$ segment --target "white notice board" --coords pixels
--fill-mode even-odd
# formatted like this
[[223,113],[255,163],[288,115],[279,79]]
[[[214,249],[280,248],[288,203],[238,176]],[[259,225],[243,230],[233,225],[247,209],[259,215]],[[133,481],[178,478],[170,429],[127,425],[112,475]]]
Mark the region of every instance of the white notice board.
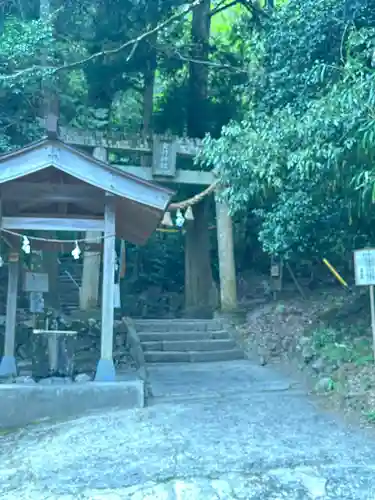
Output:
[[24,291],[27,292],[35,292],[48,293],[49,289],[48,274],[46,273],[25,272]]
[[369,248],[365,249],[357,250],[354,253],[355,282],[357,286],[370,286],[375,285],[375,248]]

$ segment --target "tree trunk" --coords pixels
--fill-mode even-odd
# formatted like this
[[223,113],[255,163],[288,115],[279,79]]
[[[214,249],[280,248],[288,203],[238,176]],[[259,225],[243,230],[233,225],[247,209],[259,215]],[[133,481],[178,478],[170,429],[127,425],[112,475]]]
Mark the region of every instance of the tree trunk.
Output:
[[150,45],[152,46],[150,50],[150,57],[147,62],[147,66],[144,72],[143,109],[143,135],[148,136],[152,131],[153,103],[154,93],[155,74],[157,62],[156,57],[156,51],[153,47],[157,42],[157,32],[150,39]]
[[[205,200],[194,207],[194,221],[187,223],[185,243],[185,307],[187,315],[209,315],[213,309],[212,297],[213,283],[210,255],[209,220],[209,200]],[[208,105],[208,66],[204,64],[191,62],[189,69],[188,120],[188,136],[202,138],[207,131]],[[193,46],[191,56],[193,60],[208,60],[210,25],[210,0],[205,0],[193,10],[192,28],[191,33]]]
[[[153,104],[154,94],[155,74],[157,66],[157,54],[156,49],[158,33],[157,31],[148,38],[148,44],[149,50],[148,59],[146,60],[145,69],[143,75],[144,86],[143,89],[143,117],[142,130],[143,136],[147,137],[151,134],[152,130]],[[157,25],[158,19],[158,9],[156,1],[147,3],[146,19],[149,25],[153,28]]]
[[[189,69],[188,109],[187,127],[189,136],[203,138],[207,131],[208,113],[208,65],[201,63],[190,62]],[[205,0],[195,8],[193,12],[192,25],[191,31],[192,45],[191,60],[208,61],[209,51],[210,21],[210,0]]]

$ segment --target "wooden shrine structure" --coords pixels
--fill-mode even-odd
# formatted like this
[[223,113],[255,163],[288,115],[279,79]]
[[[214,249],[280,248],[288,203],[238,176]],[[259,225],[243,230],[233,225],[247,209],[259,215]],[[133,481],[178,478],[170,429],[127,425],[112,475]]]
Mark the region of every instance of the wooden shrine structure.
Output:
[[[17,374],[15,358],[15,340],[17,297],[19,270],[19,254],[22,237],[30,231],[57,232],[83,232],[92,236],[90,243],[103,245],[102,310],[101,353],[96,373],[96,380],[109,381],[116,379],[113,361],[113,338],[116,258],[115,251],[115,237],[139,244],[145,243],[159,224],[170,202],[173,192],[163,187],[123,171],[63,143],[55,136],[0,157],[0,218],[2,238],[11,248],[8,263],[9,279],[8,283],[4,353],[0,365],[0,376]],[[30,236],[31,246],[39,243]],[[48,245],[48,237],[41,243]]]
[[[178,161],[180,157],[194,159],[201,146],[201,141],[196,139],[171,137],[171,136],[154,136],[148,139],[144,139],[139,136],[129,137],[114,134],[108,135],[102,132],[85,131],[78,129],[60,127],[59,136],[64,143],[77,147],[84,148],[103,161],[107,161],[111,152],[131,154],[135,153],[148,156],[150,166],[132,165],[122,165],[118,167],[124,171],[146,181],[153,181],[159,184],[175,185],[180,184],[196,186],[202,190],[214,184],[216,179],[214,173],[200,170],[193,170],[178,168]],[[235,312],[237,308],[237,297],[233,239],[233,229],[232,220],[227,207],[215,194],[216,218],[220,287],[220,309],[225,312]],[[81,295],[83,306],[89,309],[98,302],[100,256],[95,261],[95,253],[88,252],[84,262],[82,288]],[[189,270],[185,268],[185,293],[189,283]],[[189,256],[185,255],[185,266],[189,261]],[[89,232],[86,237],[92,238],[93,234]],[[185,254],[190,250],[185,246]]]
[[[8,263],[9,269],[4,353],[0,365],[0,375],[11,375],[16,373],[15,351],[15,338],[19,261],[20,237],[30,231],[49,233],[56,238],[56,232],[84,232],[86,245],[85,249],[81,293],[83,308],[90,309],[98,304],[100,283],[100,253],[97,248],[103,248],[101,354],[96,373],[96,380],[115,380],[115,372],[113,361],[113,336],[116,262],[115,243],[116,238],[136,244],[144,244],[159,225],[171,202],[174,192],[161,184],[187,184],[199,186],[203,189],[215,185],[214,173],[178,168],[178,156],[194,158],[201,144],[196,140],[155,136],[147,141],[140,138],[109,137],[104,134],[74,129],[60,128],[57,134],[57,118],[49,117],[51,124],[47,119],[48,138],[44,140],[0,157],[0,228],[2,237],[12,249]],[[226,205],[215,196],[220,283],[220,302],[222,311],[233,312],[237,310],[237,302],[232,221]],[[150,157],[150,166],[117,165],[109,164],[110,154],[117,152],[136,153]],[[32,241],[33,247],[52,244],[56,250],[56,240],[52,243],[46,238],[44,242]]]

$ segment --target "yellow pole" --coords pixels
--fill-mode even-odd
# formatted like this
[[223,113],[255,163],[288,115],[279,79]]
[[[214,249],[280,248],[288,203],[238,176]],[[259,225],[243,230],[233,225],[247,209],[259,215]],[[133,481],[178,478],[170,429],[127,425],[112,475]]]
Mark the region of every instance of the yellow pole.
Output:
[[327,259],[323,258],[323,262],[328,268],[331,272],[336,278],[344,287],[348,288],[348,284],[347,283],[340,275],[336,270],[329,262]]

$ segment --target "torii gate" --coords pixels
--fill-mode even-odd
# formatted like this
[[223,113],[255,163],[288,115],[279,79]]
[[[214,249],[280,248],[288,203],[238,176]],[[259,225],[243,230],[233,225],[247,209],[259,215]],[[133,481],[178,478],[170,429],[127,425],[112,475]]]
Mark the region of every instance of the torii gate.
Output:
[[[86,131],[72,128],[60,127],[59,136],[64,143],[72,145],[91,149],[94,157],[102,161],[108,162],[110,151],[136,152],[145,155],[152,155],[152,166],[148,167],[143,166],[121,165],[121,169],[142,179],[159,183],[199,185],[205,188],[215,183],[215,175],[211,172],[181,169],[177,168],[177,156],[194,157],[201,146],[201,141],[196,139],[178,138],[154,135],[151,139],[144,139],[140,137],[129,137],[110,135],[102,132]],[[237,308],[236,278],[233,242],[233,229],[232,220],[227,207],[215,194],[220,286],[220,296],[221,312],[235,312]],[[87,254],[84,265],[81,295],[83,306],[89,308],[98,303],[100,256],[93,254]],[[89,240],[96,236],[90,232],[86,234]],[[185,287],[189,285],[186,278]]]

